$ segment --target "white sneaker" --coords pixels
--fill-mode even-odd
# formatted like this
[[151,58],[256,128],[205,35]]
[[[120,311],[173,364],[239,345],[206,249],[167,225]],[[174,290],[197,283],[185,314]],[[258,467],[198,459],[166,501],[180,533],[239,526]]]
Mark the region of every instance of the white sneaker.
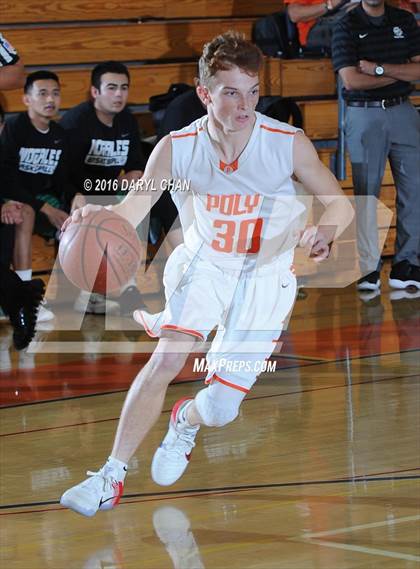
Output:
[[204,569],[204,565],[201,558],[198,547],[191,529],[190,521],[184,512],[177,508],[168,506],[164,506],[156,510],[153,514],[153,523],[155,531],[160,540],[164,545],[173,563],[175,569]]
[[55,315],[51,310],[46,307],[46,303],[44,299],[40,305],[38,310],[37,319],[37,323],[40,323],[50,321],[54,319]]
[[119,312],[119,303],[113,300],[107,299],[105,296],[98,293],[92,293],[82,290],[74,303],[74,309],[78,312],[93,314],[97,314],[114,313]]
[[184,398],[177,402],[173,408],[169,424],[169,429],[159,448],[155,452],[152,462],[151,471],[152,478],[158,485],[167,486],[173,484],[180,478],[188,466],[195,443],[195,438],[200,427],[199,426],[193,427],[189,426],[184,419],[180,418],[180,412],[192,398]]
[[110,510],[118,504],[122,495],[124,485],[122,481],[118,481],[111,476],[111,468],[106,464],[97,472],[87,472],[89,478],[66,491],[62,496],[60,501],[61,505],[85,516],[92,516],[99,510]]

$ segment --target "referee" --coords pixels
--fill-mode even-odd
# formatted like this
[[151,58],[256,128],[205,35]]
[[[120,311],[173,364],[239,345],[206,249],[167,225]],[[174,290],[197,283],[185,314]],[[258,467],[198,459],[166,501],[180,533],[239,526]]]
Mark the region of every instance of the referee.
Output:
[[[393,263],[389,283],[391,287],[403,289],[409,286],[420,288],[420,160],[420,115],[407,99],[413,87],[410,82],[420,80],[420,29],[411,13],[385,4],[383,0],[362,0],[358,6],[343,16],[334,29],[332,47],[333,67],[339,73],[344,85],[343,95],[347,103],[345,128],[346,142],[351,161],[355,196],[379,196],[386,160],[389,159],[397,192],[397,233]],[[376,218],[376,207],[369,198],[364,205],[357,203],[358,241],[362,277],[358,283],[359,290],[380,290],[380,256]]]

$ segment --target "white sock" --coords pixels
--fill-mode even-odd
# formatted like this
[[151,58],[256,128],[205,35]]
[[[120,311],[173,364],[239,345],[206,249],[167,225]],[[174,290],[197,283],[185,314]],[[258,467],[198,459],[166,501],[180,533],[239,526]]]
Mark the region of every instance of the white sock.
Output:
[[137,282],[135,277],[133,277],[127,282],[121,290],[121,294],[122,293],[130,287],[134,286],[135,287],[137,288]]
[[190,404],[192,404],[193,400],[190,400],[185,403],[181,408],[178,415],[178,422],[180,422],[182,427],[194,429],[198,429],[199,425],[191,425],[187,418],[187,414],[186,411]]
[[106,464],[111,467],[113,472],[118,480],[119,481],[124,481],[125,477],[127,473],[127,464],[111,456],[109,456]]
[[26,269],[24,270],[16,270],[15,273],[19,276],[21,280],[26,281],[30,281],[32,278],[32,269]]

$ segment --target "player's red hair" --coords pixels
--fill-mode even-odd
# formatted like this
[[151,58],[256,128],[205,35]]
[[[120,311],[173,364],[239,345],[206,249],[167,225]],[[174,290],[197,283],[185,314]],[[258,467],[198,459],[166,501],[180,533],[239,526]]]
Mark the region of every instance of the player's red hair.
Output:
[[204,45],[203,52],[199,62],[199,80],[202,85],[208,86],[209,80],[220,70],[228,70],[235,66],[252,75],[258,74],[263,61],[263,55],[260,49],[254,44],[246,39],[244,34],[233,31],[229,31],[217,36]]

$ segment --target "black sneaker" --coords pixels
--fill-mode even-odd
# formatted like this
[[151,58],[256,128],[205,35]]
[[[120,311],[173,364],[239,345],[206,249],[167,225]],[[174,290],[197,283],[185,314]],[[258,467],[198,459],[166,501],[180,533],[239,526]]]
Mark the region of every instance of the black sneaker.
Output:
[[120,306],[120,315],[127,315],[131,316],[134,310],[146,308],[144,303],[142,299],[142,295],[136,286],[129,286],[120,296],[118,299]]
[[38,310],[45,291],[45,285],[41,279],[34,279],[27,282],[22,282],[20,296],[22,300],[16,303],[15,307],[9,311],[9,316],[13,329],[13,339],[14,345],[17,350],[21,350],[26,348],[34,336]]
[[411,286],[418,288],[420,288],[420,267],[415,265],[410,264],[406,259],[392,266],[390,275],[389,282],[390,287],[398,289],[404,289]]
[[369,274],[365,276],[358,280],[356,285],[358,290],[367,290],[374,291],[380,289],[380,275],[379,271],[374,271]]

